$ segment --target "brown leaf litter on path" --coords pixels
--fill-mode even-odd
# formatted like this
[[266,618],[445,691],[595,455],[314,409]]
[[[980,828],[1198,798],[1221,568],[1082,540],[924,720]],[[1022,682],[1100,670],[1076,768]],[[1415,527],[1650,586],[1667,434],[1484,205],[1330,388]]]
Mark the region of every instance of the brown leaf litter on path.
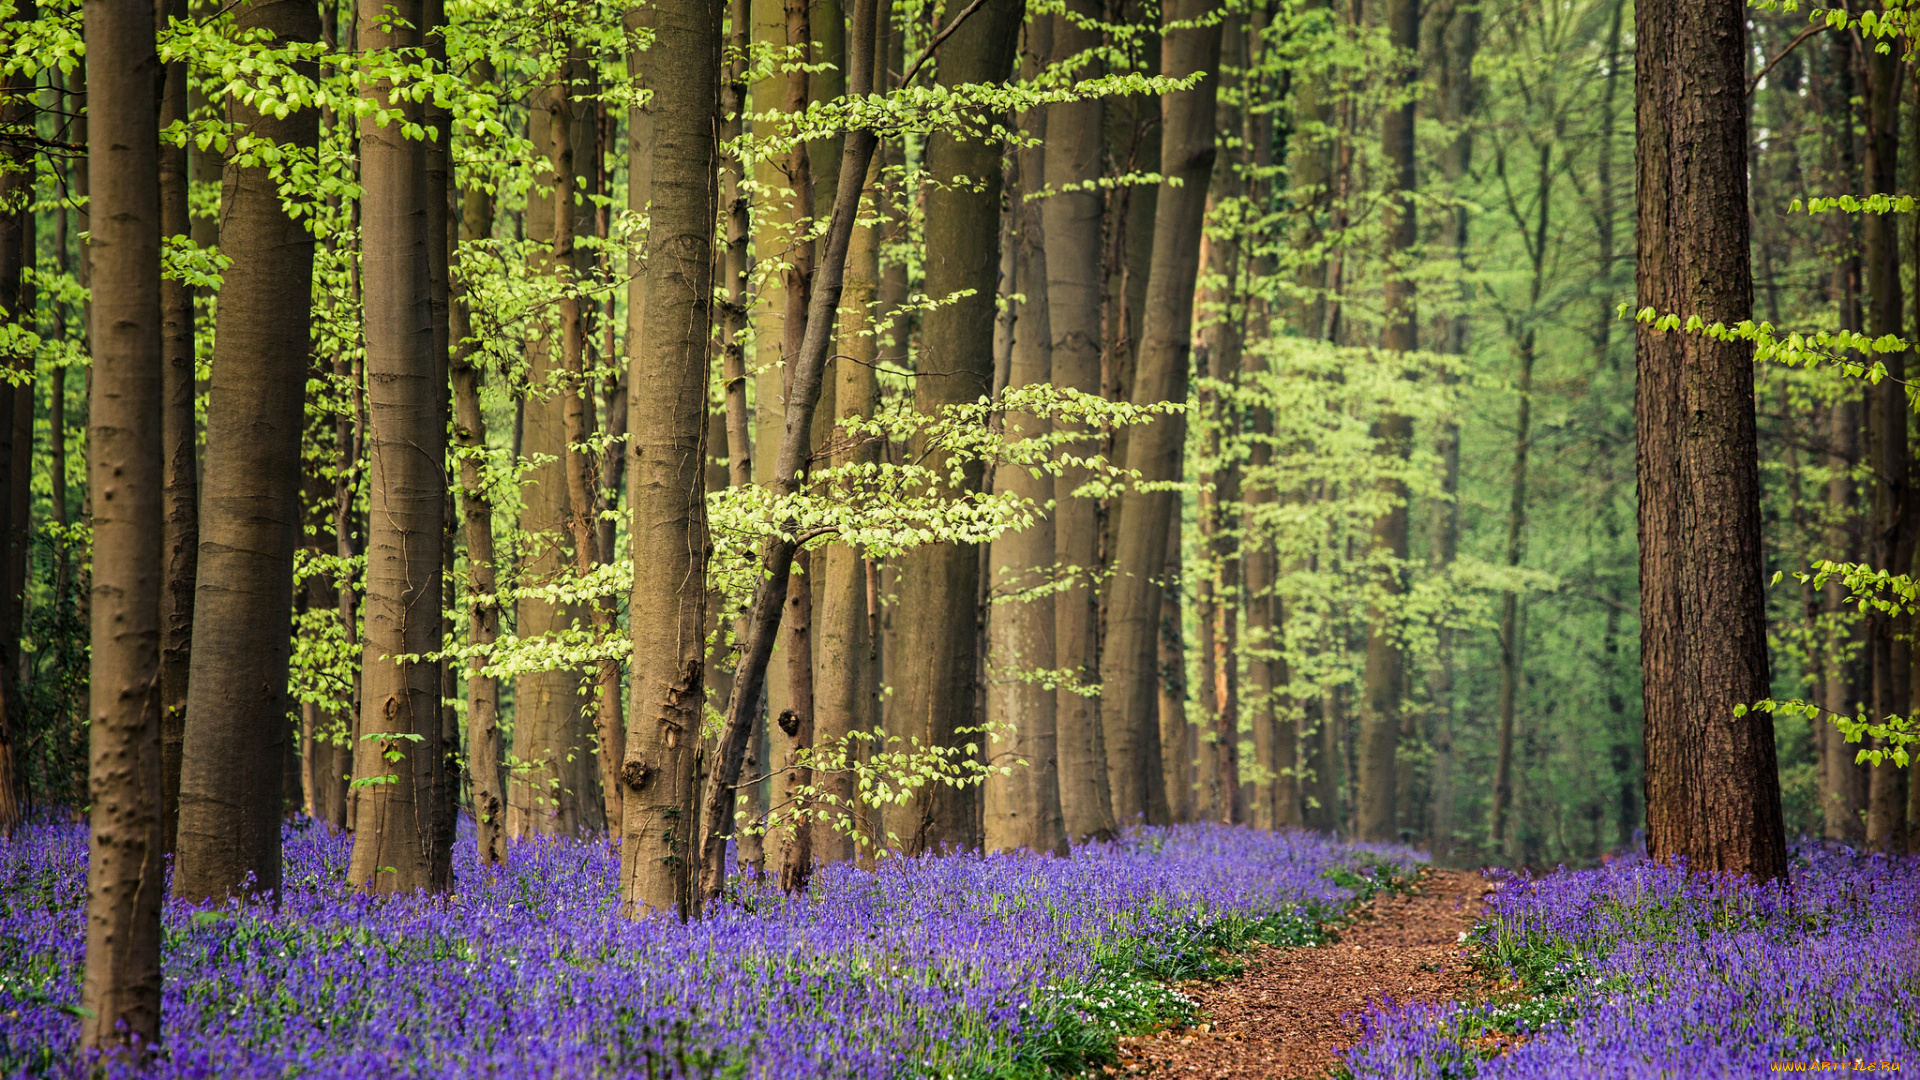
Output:
[[1197,1002],[1207,1023],[1122,1039],[1115,1075],[1218,1080],[1282,1080],[1325,1076],[1341,1066],[1337,1053],[1359,1037],[1357,1019],[1369,1004],[1381,1001],[1436,1003],[1465,997],[1479,987],[1460,938],[1474,924],[1491,887],[1477,872],[1433,869],[1423,876],[1410,894],[1380,894],[1359,908],[1332,944],[1311,948],[1257,948],[1242,974],[1225,980],[1182,985],[1181,990]]

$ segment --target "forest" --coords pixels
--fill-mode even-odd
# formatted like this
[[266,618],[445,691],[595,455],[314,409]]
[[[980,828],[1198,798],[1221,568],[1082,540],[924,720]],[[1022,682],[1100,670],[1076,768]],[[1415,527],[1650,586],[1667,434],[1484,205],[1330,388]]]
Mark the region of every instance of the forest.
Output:
[[1906,364],[1920,329],[1920,6],[1901,0],[751,0],[0,0],[0,1077],[230,1077],[1657,1077],[1920,1067],[1920,440]]

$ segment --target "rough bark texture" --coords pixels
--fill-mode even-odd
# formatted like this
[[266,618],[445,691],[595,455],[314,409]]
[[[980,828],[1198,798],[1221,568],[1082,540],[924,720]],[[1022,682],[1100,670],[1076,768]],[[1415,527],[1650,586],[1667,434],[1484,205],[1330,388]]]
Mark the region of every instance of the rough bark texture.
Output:
[[[451,887],[450,864],[442,834],[440,668],[436,662],[405,662],[393,657],[431,653],[440,648],[445,477],[445,388],[436,362],[430,292],[426,170],[422,145],[404,138],[397,123],[383,128],[368,117],[360,130],[365,295],[387,301],[365,305],[369,459],[369,502],[361,709],[353,772],[361,788],[354,806],[355,839],[348,880],[357,887],[378,894]],[[420,0],[362,0],[359,11],[359,43],[363,49],[419,48],[426,30]],[[384,82],[375,82],[364,92],[385,107],[398,108],[412,123],[421,120],[416,103],[391,102]]]
[[[1761,712],[1735,717],[1734,709],[1768,696],[1752,366],[1746,345],[1640,323],[1637,328],[1636,457],[1638,483],[1648,849],[1655,858],[1684,858],[1693,869],[1742,872],[1763,879],[1785,874],[1785,854],[1771,717]],[[1653,0],[1635,9],[1638,208],[1637,307],[1731,325],[1751,315],[1744,104],[1745,14],[1738,0]]]
[[[1056,724],[1057,691],[1050,685],[1022,674],[1055,669],[1055,599],[1050,589],[1056,544],[1055,523],[1046,510],[1056,488],[1052,476],[1022,468],[996,469],[993,489],[1031,500],[1041,510],[1031,527],[1001,536],[990,545],[990,588],[995,600],[989,616],[987,718],[1008,730],[989,742],[989,761],[1012,766],[1012,772],[987,779],[984,795],[984,840],[987,850],[1025,849],[1067,855],[1067,839],[1061,821]],[[1010,286],[1026,298],[1016,305],[1008,388],[1051,382],[1052,337],[1046,284],[1048,278],[1040,200],[1025,197],[1042,189],[1045,150],[1037,145],[1018,152],[1010,197],[1014,230],[1015,274]],[[1030,23],[1022,52],[1023,76],[1036,76],[1050,60],[1053,19],[1042,18]],[[1009,442],[1047,434],[1051,425],[1046,419],[1011,412],[1004,420]],[[1025,113],[1020,122],[1030,136],[1045,140],[1048,128],[1047,110],[1040,108]]]
[[161,1019],[162,779],[158,688],[162,505],[161,426],[162,348],[157,112],[153,96],[162,74],[156,50],[154,5],[90,0],[85,9],[88,85],[93,348],[89,413],[89,486],[92,508],[91,675],[89,685],[89,825],[85,963],[80,998],[82,1048],[109,1050],[157,1045]]
[[[943,130],[929,137],[926,166],[934,185],[926,193],[926,294],[941,298],[966,289],[972,294],[924,314],[913,406],[920,414],[937,415],[947,405],[976,400],[992,392],[994,307],[999,251],[1000,147],[989,140],[963,140]],[[903,611],[917,613],[898,627],[903,662],[896,691],[897,734],[919,738],[923,745],[951,746],[977,740],[957,730],[978,726],[975,685],[978,664],[977,609],[980,581],[980,551],[972,544],[936,543],[912,548],[903,559],[900,593]],[[1011,74],[1023,0],[987,0],[940,45],[937,79],[942,86],[1001,82]],[[937,784],[922,788],[898,811],[896,832],[909,854],[975,845],[976,789]],[[967,465],[959,490],[978,491],[984,478],[981,465]],[[928,462],[943,473],[946,466],[936,457]],[[952,184],[953,177],[965,177],[973,183]],[[914,457],[926,452],[916,439]]]
[[[1041,200],[1053,385],[1092,393],[1101,390],[1102,327],[1102,196],[1095,190],[1070,190],[1098,178],[1101,171],[1104,105],[1098,98],[1055,104],[1049,111],[1050,135],[1045,160],[1045,185],[1063,193]],[[1075,685],[1063,683],[1056,693],[1056,723],[1061,805],[1066,836],[1073,842],[1110,837],[1113,827],[1099,697],[1084,689],[1098,684],[1098,593],[1089,576],[1099,567],[1098,500],[1071,494],[1089,479],[1085,469],[1067,466],[1055,482],[1055,563],[1072,581],[1055,595],[1055,667],[1069,673]],[[1053,58],[1056,63],[1082,54],[1099,44],[1100,32],[1075,22],[1064,13],[1053,16]],[[1098,7],[1089,0],[1074,0],[1069,8],[1081,18],[1093,18]],[[1099,75],[1098,69],[1081,72],[1086,78]]]
[[[166,799],[162,813],[168,852],[175,852],[186,716],[198,550],[197,431],[195,417],[195,342],[193,292],[187,284],[171,278],[162,280],[164,553],[161,667],[162,748]],[[190,235],[188,155],[185,147],[162,146],[160,153],[162,236]],[[161,100],[161,128],[187,118],[187,64],[168,64]],[[171,0],[172,16],[188,17],[185,0]]]
[[[197,589],[181,784],[174,894],[190,903],[279,888],[281,873],[281,797],[279,769],[290,732],[288,694],[294,554],[303,530],[301,459],[309,349],[314,239],[305,222],[288,216],[268,168],[228,166],[223,186],[222,254],[231,259],[220,293],[209,402]],[[237,11],[237,24],[288,45],[319,40],[317,8],[299,0],[254,0]],[[313,147],[318,141],[318,110],[297,110],[280,120],[233,101],[229,121],[282,145]],[[191,356],[183,389],[189,432],[175,449],[191,471]]]
[[629,386],[648,390],[630,394],[628,485],[634,582],[629,607],[632,648],[629,723],[621,769],[623,796],[621,891],[623,906],[633,917],[690,909],[692,862],[696,851],[694,769],[704,700],[703,671],[708,540],[704,501],[705,418],[714,269],[721,23],[725,5],[715,0],[666,0],[652,10],[657,42],[644,58],[655,89],[648,141],[629,135],[629,169],[646,169],[652,209],[645,270],[630,286],[630,309],[649,323],[629,326]]
[[[1215,121],[1221,27],[1216,23],[1167,30],[1161,48],[1161,74],[1174,77],[1207,72],[1197,87],[1163,97],[1160,172],[1165,178],[1158,191],[1150,273],[1143,310],[1138,361],[1130,396],[1140,406],[1186,398],[1193,298],[1208,182],[1215,153]],[[1157,824],[1168,818],[1157,721],[1155,653],[1162,583],[1156,580],[1166,560],[1167,522],[1176,495],[1168,491],[1130,492],[1120,498],[1113,535],[1114,571],[1106,615],[1105,649],[1101,659],[1105,735],[1114,817],[1123,825],[1141,818]],[[1124,463],[1149,483],[1179,479],[1185,423],[1176,413],[1130,431]],[[1198,0],[1173,0],[1164,9],[1167,22],[1199,19],[1208,9]]]
[[[1404,482],[1393,480],[1385,484],[1392,508],[1372,525],[1374,556],[1392,561],[1378,569],[1386,598],[1369,616],[1364,677],[1364,699],[1360,719],[1354,834],[1360,840],[1379,841],[1396,838],[1398,773],[1396,762],[1401,729],[1405,659],[1394,637],[1394,599],[1405,592],[1404,566],[1409,546],[1408,494]],[[1406,267],[1416,241],[1414,103],[1410,95],[1406,101],[1387,111],[1383,119],[1383,153],[1389,163],[1387,212],[1388,258],[1382,347],[1390,351],[1408,352],[1418,347],[1415,287]],[[1390,0],[1385,16],[1392,45],[1405,53],[1392,79],[1403,88],[1415,79],[1420,17],[1418,0]],[[1411,449],[1412,420],[1390,415],[1375,423],[1373,432],[1380,453],[1405,458]]]

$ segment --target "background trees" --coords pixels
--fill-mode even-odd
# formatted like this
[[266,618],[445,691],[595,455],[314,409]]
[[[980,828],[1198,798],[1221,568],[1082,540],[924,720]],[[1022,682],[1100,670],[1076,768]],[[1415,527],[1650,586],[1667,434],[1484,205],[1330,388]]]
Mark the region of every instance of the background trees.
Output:
[[[1627,196],[1628,78],[1640,95],[1641,195],[1660,160],[1661,71],[1699,59],[1680,34],[1647,35],[1671,13],[1648,2],[1172,5],[646,8],[573,0],[539,6],[182,9],[152,37],[175,78],[151,183],[170,192],[163,251],[170,395],[151,405],[170,441],[171,552],[191,533],[199,569],[172,561],[164,616],[171,662],[159,682],[182,749],[179,888],[196,897],[271,886],[272,840],[291,807],[357,836],[356,880],[372,888],[445,887],[454,819],[481,818],[483,862],[531,833],[607,830],[663,847],[628,874],[635,910],[662,910],[724,887],[723,850],[773,828],[797,886],[812,862],[989,843],[1057,848],[1137,821],[1197,817],[1411,840],[1470,859],[1578,860],[1631,841],[1642,824],[1641,561],[1634,496],[1634,370],[1626,357],[1739,351],[1693,329],[1622,325],[1619,307],[1694,310],[1628,287],[1720,203],[1750,205],[1750,235],[1730,233],[1698,275],[1742,292],[1724,260],[1750,256],[1754,313],[1780,327],[1866,330],[1882,344],[1841,343],[1898,377],[1914,241],[1905,203],[1828,208],[1813,195],[1892,193],[1913,157],[1905,22],[1808,23],[1803,12],[1720,12],[1748,43],[1721,58],[1713,130],[1744,125],[1751,192],[1672,204],[1659,221]],[[94,169],[76,164],[100,99],[71,92],[79,11],[54,5],[11,13],[0,198],[0,288],[9,379],[0,807],[85,802],[86,699],[112,654],[80,662],[102,583],[130,571],[107,556],[97,407],[109,346]],[[1911,572],[1910,421],[1897,390],[1832,350],[1758,368],[1754,444],[1729,443],[1727,468],[1753,458],[1756,519],[1725,568],[1742,586],[1825,559]],[[1860,575],[1772,585],[1733,684],[1675,707],[1692,718],[1768,696],[1871,717],[1912,711],[1905,608]],[[1753,836],[1767,831],[1766,777],[1778,776],[1784,829],[1905,845],[1914,789],[1895,766],[1857,766],[1855,749],[1897,750],[1897,725],[1856,744],[1795,712],[1750,746]],[[1642,371],[1642,430],[1663,424]],[[656,768],[675,790],[635,802]]]

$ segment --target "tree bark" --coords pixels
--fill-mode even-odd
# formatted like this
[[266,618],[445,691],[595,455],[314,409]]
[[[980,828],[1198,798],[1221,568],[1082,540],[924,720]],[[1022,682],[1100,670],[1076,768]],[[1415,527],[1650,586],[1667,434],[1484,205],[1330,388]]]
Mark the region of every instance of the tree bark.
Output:
[[[1355,793],[1354,836],[1362,841],[1384,841],[1397,837],[1397,756],[1402,724],[1405,658],[1393,632],[1395,598],[1405,594],[1405,564],[1409,549],[1408,491],[1403,480],[1388,480],[1384,484],[1391,508],[1372,525],[1373,554],[1387,563],[1377,569],[1384,597],[1369,614],[1364,677],[1364,701],[1360,716],[1358,789]],[[1418,348],[1415,286],[1407,264],[1417,240],[1414,103],[1410,94],[1383,116],[1383,152],[1389,163],[1387,214],[1388,256],[1382,348],[1392,352],[1408,352]],[[1391,79],[1404,92],[1417,77],[1420,11],[1417,0],[1390,0],[1385,16],[1392,46],[1403,53]],[[1379,453],[1405,458],[1410,450],[1413,423],[1405,416],[1386,416],[1373,425]]]
[[[1103,266],[1102,261],[1103,199],[1092,183],[1101,175],[1105,108],[1101,98],[1056,103],[1049,111],[1050,136],[1044,163],[1046,186],[1059,193],[1040,201],[1046,256],[1046,287],[1050,327],[1052,382],[1058,387],[1098,394],[1101,388]],[[1071,843],[1111,837],[1113,825],[1099,697],[1085,688],[1098,684],[1098,590],[1091,581],[1099,565],[1099,501],[1072,493],[1092,478],[1084,468],[1068,465],[1055,480],[1055,563],[1071,580],[1055,594],[1055,667],[1069,673],[1077,685],[1064,684],[1055,692],[1060,794],[1065,834]],[[1052,60],[1057,64],[1098,46],[1101,33],[1061,13],[1054,15]],[[1093,0],[1072,0],[1068,9],[1082,20],[1098,17]]]
[[[1769,693],[1751,358],[1747,346],[1686,332],[1660,332],[1641,322],[1636,331],[1636,417],[1648,850],[1657,859],[1685,858],[1691,869],[1739,872],[1764,880],[1785,875],[1785,852],[1771,717],[1764,713],[1732,714]],[[1745,13],[1738,0],[1656,1],[1635,8],[1638,207],[1637,307],[1732,325],[1751,315],[1745,136]]]
[[[287,215],[270,169],[229,164],[223,186],[222,254],[231,260],[221,287],[212,369],[197,590],[182,767],[174,895],[192,903],[277,890],[281,881],[281,759],[286,751],[294,553],[303,532],[301,457],[310,338],[314,239],[305,222]],[[280,47],[318,41],[318,9],[297,0],[253,0],[237,11],[237,29],[264,32]],[[283,146],[315,147],[319,131],[317,110],[300,108],[281,118],[258,112],[236,97],[229,106],[229,122]],[[193,470],[191,353],[168,387],[182,396],[188,430],[169,454],[168,470]]]
[[81,994],[81,1047],[142,1057],[159,1043],[161,1016],[162,786],[158,687],[162,566],[159,544],[163,523],[161,241],[157,112],[153,95],[161,82],[153,4],[90,0],[85,9],[88,83],[93,349],[89,420],[89,480],[93,525],[89,705],[89,830],[85,960]]
[[[348,881],[373,894],[452,888],[442,841],[440,673],[438,662],[394,660],[436,652],[441,644],[442,544],[445,492],[445,389],[435,355],[431,305],[425,156],[423,144],[404,138],[398,122],[382,127],[368,116],[360,129],[365,295],[387,301],[365,306],[370,472],[361,712],[353,773],[363,788],[355,803],[355,839]],[[420,0],[363,0],[359,10],[359,44],[365,50],[421,48],[428,32]],[[398,109],[408,122],[421,122],[419,104],[390,99],[390,85],[381,79],[363,91],[381,108]]]
[[[975,401],[992,393],[994,308],[999,254],[1000,148],[994,141],[961,139],[944,129],[929,136],[925,167],[934,184],[926,193],[925,293],[938,299],[968,289],[971,295],[926,312],[914,386],[914,407],[921,415],[936,416],[948,405]],[[918,738],[923,746],[951,747],[974,739],[956,732],[979,725],[974,703],[978,660],[977,613],[981,555],[976,545],[944,542],[913,547],[903,556],[900,591],[902,610],[917,613],[899,627],[899,648],[908,661],[895,688],[899,735]],[[987,0],[941,44],[937,77],[941,86],[1002,82],[1011,74],[1024,0]],[[919,789],[897,811],[901,825],[896,831],[909,854],[977,846],[975,788],[935,784]],[[982,489],[983,466],[967,464],[953,495]],[[926,462],[941,474],[948,470],[937,454]],[[921,458],[929,449],[917,438],[911,455]],[[953,184],[953,177],[967,177],[972,184]]]
[[[162,280],[164,557],[161,663],[162,746],[165,799],[162,819],[168,853],[175,852],[179,809],[199,540],[194,307],[193,288],[176,279]],[[188,157],[187,148],[168,146],[160,148],[162,234],[169,237],[190,235]],[[161,128],[187,118],[187,64],[178,62],[167,65],[161,100]],[[185,0],[170,0],[171,16],[189,17]]]
[[[1206,195],[1215,149],[1215,119],[1221,32],[1219,23],[1174,28],[1177,20],[1195,20],[1207,12],[1197,0],[1176,0],[1166,6],[1167,29],[1161,47],[1161,74],[1172,77],[1208,72],[1196,88],[1165,95],[1162,101],[1161,183],[1157,195],[1151,265],[1131,400],[1140,406],[1186,398],[1193,300]],[[1170,491],[1130,491],[1120,498],[1114,535],[1114,577],[1110,588],[1101,668],[1113,813],[1120,823],[1161,823],[1168,818],[1156,717],[1155,687],[1157,630],[1161,584],[1154,579],[1166,561],[1167,520],[1176,496]],[[1186,425],[1176,413],[1130,431],[1124,464],[1149,483],[1178,480]]]
[[[703,661],[707,595],[705,571],[708,547],[703,475],[716,218],[721,26],[725,5],[717,0],[666,0],[653,8],[654,48],[629,60],[636,67],[644,63],[654,92],[649,125],[630,124],[629,171],[647,174],[652,214],[645,269],[629,286],[629,386],[648,390],[630,394],[628,484],[634,581],[628,609],[632,639],[630,719],[620,773],[625,790],[620,892],[625,910],[635,918],[677,910],[684,919],[692,906],[692,864],[696,853],[694,768],[704,704]],[[715,778],[730,791],[734,776]]]

